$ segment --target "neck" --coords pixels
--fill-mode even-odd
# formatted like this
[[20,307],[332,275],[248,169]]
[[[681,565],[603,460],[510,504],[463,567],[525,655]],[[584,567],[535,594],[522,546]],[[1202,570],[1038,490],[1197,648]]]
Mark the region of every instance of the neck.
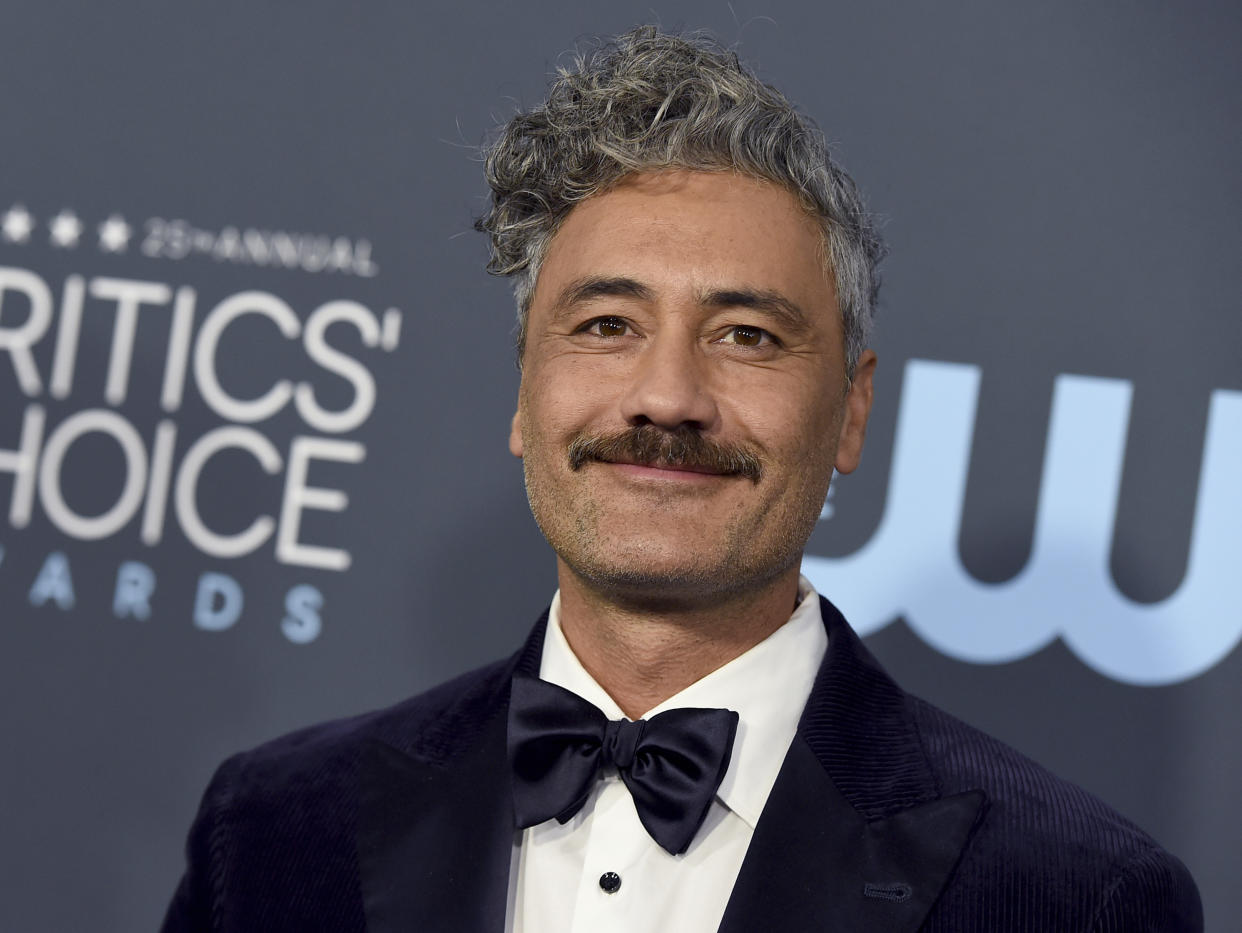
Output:
[[558,560],[558,580],[560,587],[560,624],[569,645],[586,670],[615,701],[628,718],[637,719],[657,705],[757,645],[788,620],[797,602],[798,565],[761,587],[710,601],[668,600],[638,602],[599,592]]

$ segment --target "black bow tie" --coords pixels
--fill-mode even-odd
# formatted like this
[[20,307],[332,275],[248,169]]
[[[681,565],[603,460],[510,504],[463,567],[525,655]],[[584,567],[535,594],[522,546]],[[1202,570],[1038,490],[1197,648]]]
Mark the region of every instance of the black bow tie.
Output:
[[602,767],[614,766],[632,795],[640,821],[657,844],[676,856],[686,851],[701,825],[728,766],[739,714],[721,709],[684,708],[666,711],[646,720],[609,721],[601,710],[568,690],[525,674],[513,675],[508,726],[508,750],[517,823],[520,829],[554,818],[564,824],[582,808]]

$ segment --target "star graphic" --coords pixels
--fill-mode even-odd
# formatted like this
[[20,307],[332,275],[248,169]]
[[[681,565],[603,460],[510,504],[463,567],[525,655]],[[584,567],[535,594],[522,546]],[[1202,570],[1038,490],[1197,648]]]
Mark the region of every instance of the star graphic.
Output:
[[83,230],[83,225],[74,212],[64,208],[49,222],[50,238],[52,245],[62,248],[72,248],[76,247]]
[[106,252],[119,253],[125,251],[132,233],[132,229],[119,214],[112,214],[98,227],[100,248]]
[[6,241],[12,243],[26,243],[35,225],[34,219],[21,203],[12,206],[0,219],[0,235]]

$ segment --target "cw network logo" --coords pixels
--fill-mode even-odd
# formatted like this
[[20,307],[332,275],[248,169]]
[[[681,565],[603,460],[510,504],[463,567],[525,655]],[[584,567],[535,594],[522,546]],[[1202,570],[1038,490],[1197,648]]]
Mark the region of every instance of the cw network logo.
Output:
[[[1170,684],[1197,676],[1226,657],[1242,637],[1242,613],[1237,586],[1242,564],[1242,392],[1219,389],[1211,395],[1187,570],[1177,591],[1159,604],[1137,604],[1116,590],[1109,569],[1109,552],[1123,464],[1132,388],[1128,381],[1063,374],[1056,380],[1030,561],[1014,579],[997,585],[972,579],[959,562],[957,547],[981,371],[974,365],[912,360],[906,366],[884,517],[874,535],[860,550],[841,558],[804,556],[802,570],[819,591],[831,597],[862,635],[877,631],[900,616],[935,649],[965,662],[996,663],[1025,658],[1059,636],[1089,667],[1115,680],[1138,685]],[[1082,458],[1082,450],[1096,450],[1094,458]]]

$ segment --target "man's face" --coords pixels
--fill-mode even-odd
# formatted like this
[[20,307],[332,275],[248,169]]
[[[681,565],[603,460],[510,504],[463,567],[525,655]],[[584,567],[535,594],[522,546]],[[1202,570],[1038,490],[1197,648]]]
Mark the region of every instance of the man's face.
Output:
[[848,395],[841,320],[833,286],[824,269],[818,227],[788,192],[770,183],[731,173],[672,170],[638,175],[574,207],[551,242],[538,277],[530,311],[518,407],[510,439],[511,452],[523,458],[528,497],[537,522],[564,565],[590,588],[636,602],[708,602],[770,582],[795,567],[823,504],[833,467],[844,473],[855,469],[861,452],[875,360],[870,351],[860,360]]

